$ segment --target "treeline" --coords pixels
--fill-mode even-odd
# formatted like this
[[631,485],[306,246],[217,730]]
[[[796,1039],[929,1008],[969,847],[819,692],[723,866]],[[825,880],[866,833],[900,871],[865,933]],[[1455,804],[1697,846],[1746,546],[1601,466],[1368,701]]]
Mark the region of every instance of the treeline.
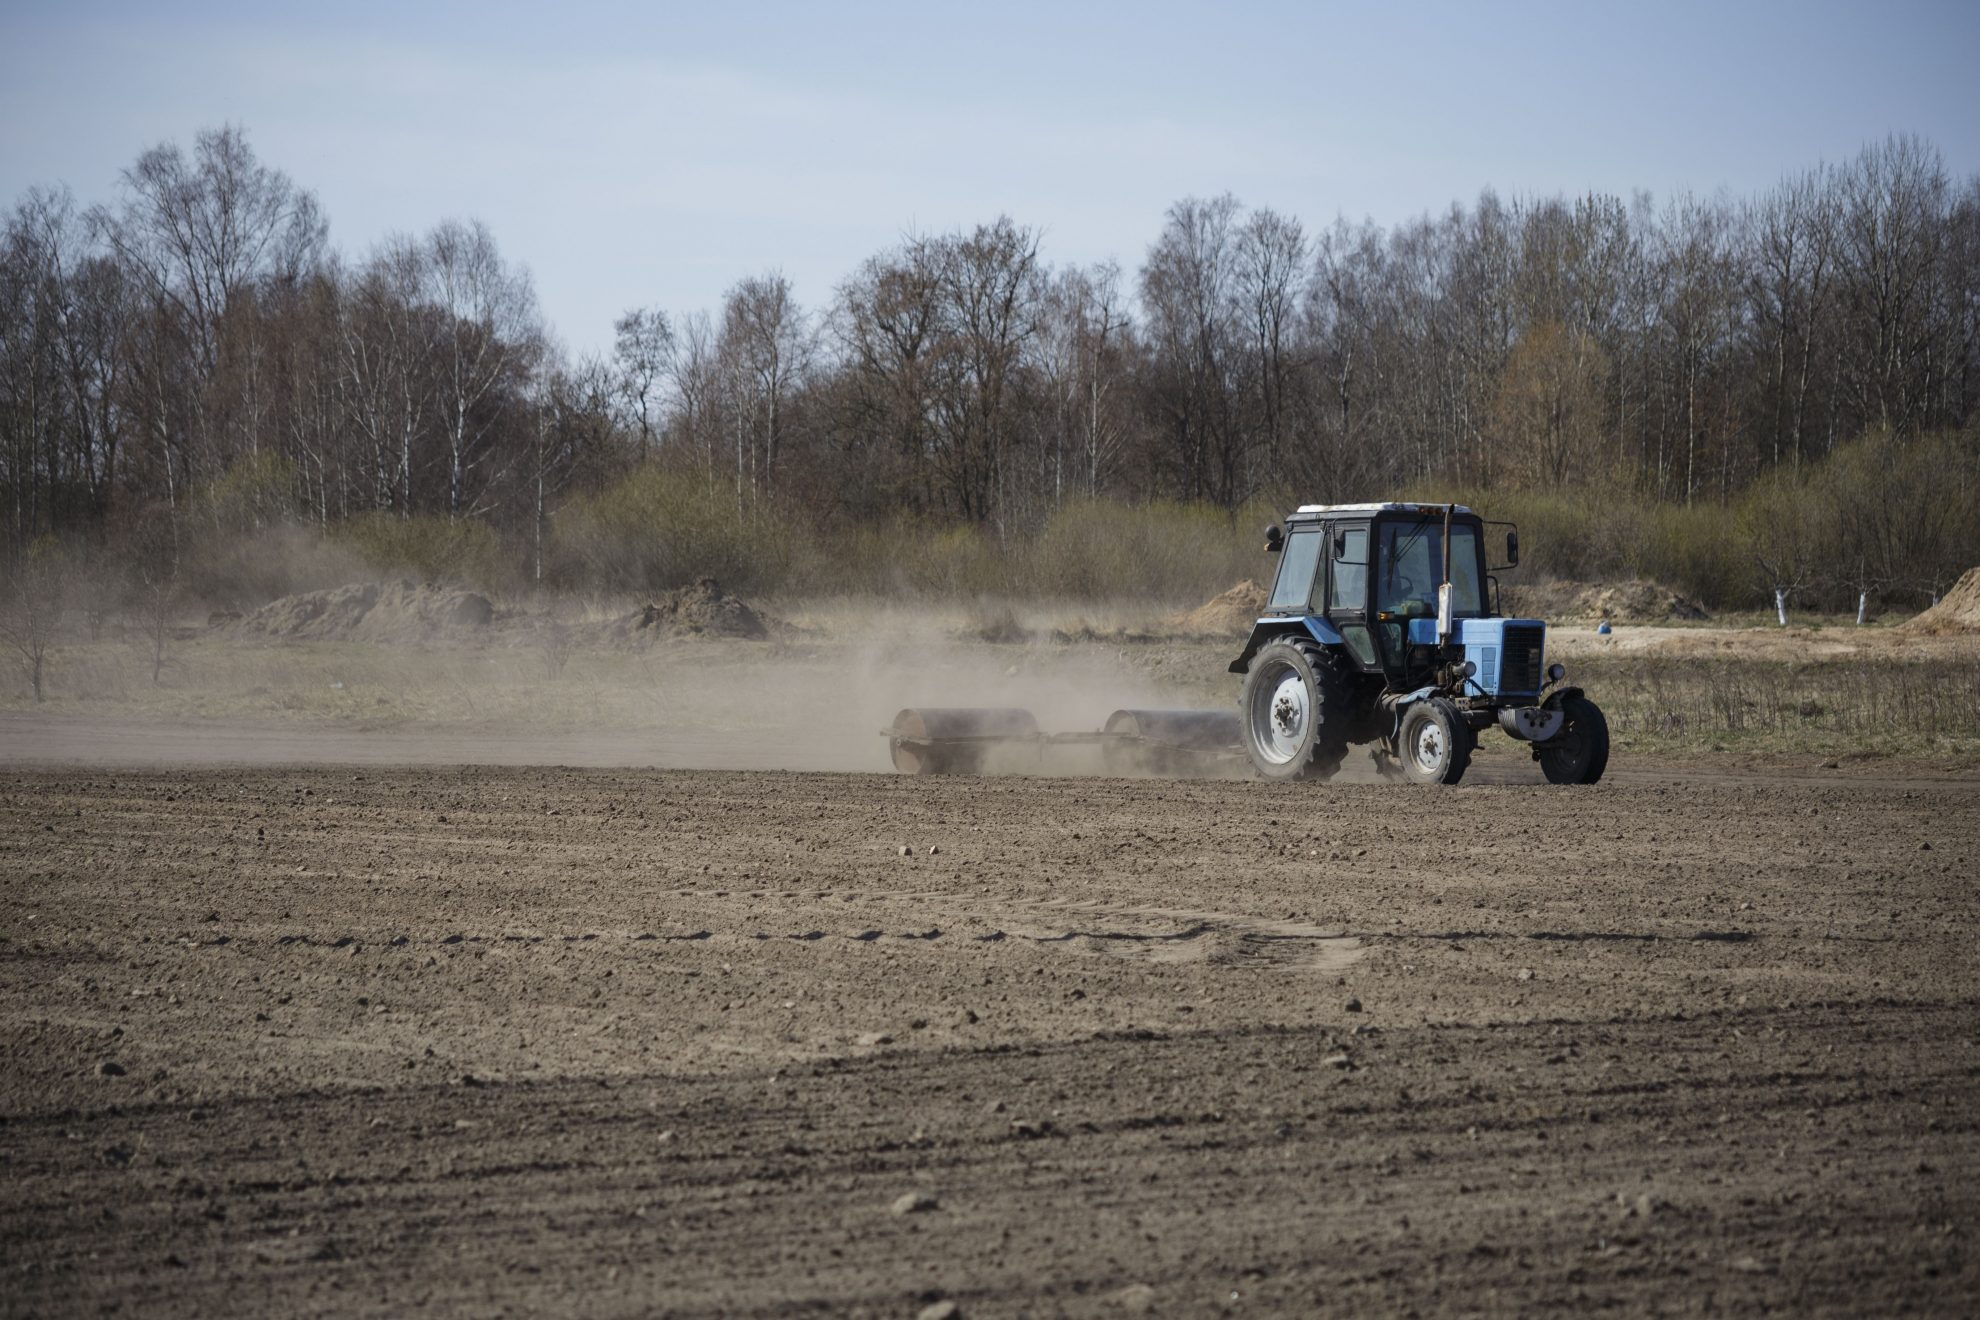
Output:
[[[1324,230],[1226,196],[1177,202],[1138,269],[1049,265],[1036,231],[1002,217],[966,232],[914,237],[863,262],[820,307],[802,307],[776,272],[740,279],[716,310],[629,309],[606,357],[571,356],[548,333],[528,277],[480,223],[447,221],[355,257],[335,250],[313,194],[259,159],[231,126],[143,152],[107,202],[86,208],[63,188],[32,190],[6,217],[0,264],[0,482],[9,573],[36,544],[136,547],[147,575],[176,573],[187,549],[307,524],[374,545],[471,546],[521,580],[658,585],[753,556],[798,538],[815,547],[970,545],[970,555],[1018,555],[1080,508],[1166,501],[1224,511],[1460,490],[1485,507],[1539,509],[1562,530],[1547,558],[1560,572],[1597,573],[1631,560],[1723,605],[1778,589],[1846,596],[1941,589],[1980,546],[1975,456],[1980,440],[1980,178],[1953,179],[1928,143],[1897,136],[1750,198],[1481,198],[1392,228],[1338,221]],[[1617,541],[1654,522],[1662,550]]]

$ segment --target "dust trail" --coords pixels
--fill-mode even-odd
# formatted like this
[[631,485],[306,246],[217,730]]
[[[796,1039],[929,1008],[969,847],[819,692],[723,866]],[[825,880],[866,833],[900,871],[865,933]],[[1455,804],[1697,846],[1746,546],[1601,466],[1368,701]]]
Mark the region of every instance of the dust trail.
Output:
[[[816,616],[780,621],[766,640],[660,635],[631,626],[621,609],[502,609],[484,624],[419,629],[411,608],[389,628],[371,626],[394,596],[388,590],[353,627],[325,631],[326,610],[310,609],[288,636],[229,622],[178,639],[163,683],[150,684],[129,649],[114,642],[70,648],[55,702],[0,711],[0,765],[557,764],[579,766],[892,772],[883,730],[907,706],[1023,707],[1049,732],[1097,732],[1121,708],[1229,708],[1236,692],[1225,643],[1142,641],[1116,618],[1064,618],[1038,610],[1025,619],[1028,641],[991,643],[971,639],[969,614],[834,606]],[[1035,773],[1113,773],[1094,747],[988,767]]]

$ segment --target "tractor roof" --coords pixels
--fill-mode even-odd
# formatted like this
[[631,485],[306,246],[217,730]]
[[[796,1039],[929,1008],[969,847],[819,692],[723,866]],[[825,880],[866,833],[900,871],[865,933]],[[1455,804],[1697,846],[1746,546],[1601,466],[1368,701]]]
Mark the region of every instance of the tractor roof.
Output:
[[[1311,516],[1349,514],[1371,514],[1389,512],[1432,514],[1441,514],[1446,506],[1439,504],[1384,502],[1329,505],[1302,505],[1296,509],[1295,514]],[[1471,515],[1472,511],[1464,505],[1452,506],[1454,513]]]

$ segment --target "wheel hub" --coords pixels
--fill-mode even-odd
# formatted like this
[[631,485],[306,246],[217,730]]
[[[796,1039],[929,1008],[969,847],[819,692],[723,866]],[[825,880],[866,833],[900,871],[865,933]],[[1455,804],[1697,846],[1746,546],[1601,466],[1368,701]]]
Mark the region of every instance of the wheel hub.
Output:
[[1428,723],[1418,730],[1413,750],[1418,765],[1428,771],[1442,764],[1447,752],[1447,742],[1442,728],[1433,723]]
[[1286,764],[1299,755],[1311,722],[1311,708],[1306,683],[1298,671],[1288,668],[1281,672],[1273,686],[1260,694],[1261,698],[1253,708],[1254,742],[1259,753],[1273,763]]

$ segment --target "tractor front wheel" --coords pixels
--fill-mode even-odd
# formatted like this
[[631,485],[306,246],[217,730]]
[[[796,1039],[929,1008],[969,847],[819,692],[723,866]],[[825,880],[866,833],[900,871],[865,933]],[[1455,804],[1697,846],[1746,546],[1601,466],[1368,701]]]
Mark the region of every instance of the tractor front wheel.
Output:
[[1605,770],[1609,752],[1609,733],[1605,718],[1597,705],[1579,693],[1571,693],[1561,700],[1559,707],[1564,717],[1563,727],[1556,737],[1537,747],[1539,762],[1546,779],[1553,784],[1594,784],[1600,780]]
[[1467,770],[1473,743],[1472,731],[1451,703],[1441,698],[1430,698],[1411,705],[1404,715],[1399,736],[1399,758],[1406,776],[1415,783],[1455,785]]

